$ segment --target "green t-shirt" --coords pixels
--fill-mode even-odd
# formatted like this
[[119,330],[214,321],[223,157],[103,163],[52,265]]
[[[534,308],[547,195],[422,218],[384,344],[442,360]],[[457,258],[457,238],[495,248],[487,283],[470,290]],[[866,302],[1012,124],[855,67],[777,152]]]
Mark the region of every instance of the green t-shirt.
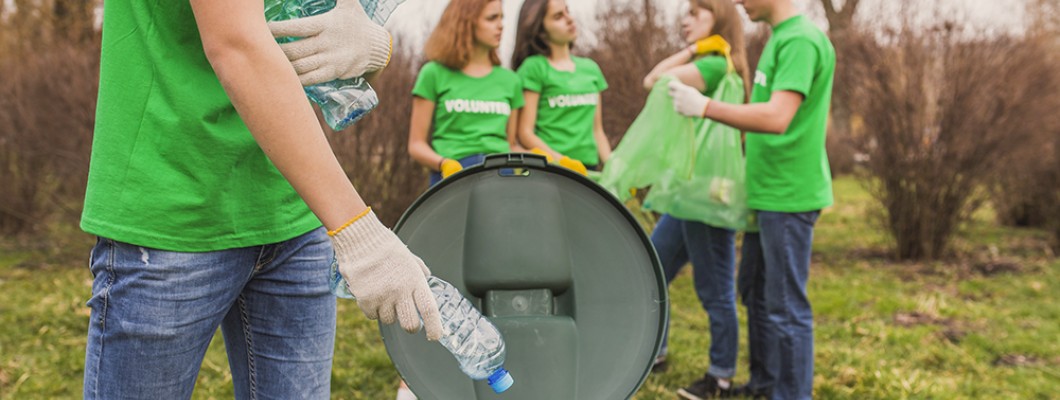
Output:
[[728,62],[724,56],[710,55],[694,60],[692,63],[701,74],[705,84],[706,90],[703,94],[711,97],[728,71]]
[[540,93],[534,132],[553,150],[588,165],[599,165],[598,151],[593,132],[595,116],[599,100],[599,93],[607,89],[608,85],[598,65],[589,58],[572,57],[575,67],[574,71],[563,71],[555,69],[544,55],[535,55],[525,59],[518,71],[525,90]]
[[507,135],[507,126],[512,110],[523,106],[522,89],[517,74],[498,65],[486,76],[476,78],[449,68],[432,60],[424,65],[420,71],[411,94],[435,102],[431,146],[441,156],[456,160],[476,154],[506,153],[510,151]]
[[773,28],[773,33],[762,53],[755,75],[751,103],[768,103],[772,94],[779,91],[792,91],[802,94],[804,99],[784,134],[748,134],[746,139],[748,204],[752,209],[779,212],[801,212],[819,210],[832,204],[833,200],[830,170],[825,147],[826,129],[832,90],[835,61],[834,49],[825,34],[803,16],[797,16],[782,22]]
[[322,225],[261,150],[232,105],[205,56],[188,0],[144,0],[140,1],[109,1],[105,3],[99,91],[90,169],[81,226],[88,233],[136,245],[173,251],[196,252],[220,250],[285,241]]

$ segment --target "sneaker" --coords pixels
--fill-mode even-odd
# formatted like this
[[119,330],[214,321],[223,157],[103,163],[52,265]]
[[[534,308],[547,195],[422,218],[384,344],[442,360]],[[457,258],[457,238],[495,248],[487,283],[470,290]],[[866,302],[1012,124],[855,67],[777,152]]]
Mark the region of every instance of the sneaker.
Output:
[[700,400],[718,398],[729,398],[733,397],[733,388],[722,388],[719,384],[718,378],[705,373],[704,377],[694,382],[687,387],[679,389],[677,392],[682,398],[690,400]]
[[745,384],[740,386],[734,387],[731,392],[733,397],[737,397],[755,399],[769,399],[771,394],[768,389],[753,389],[747,384]]
[[661,355],[656,357],[651,368],[651,373],[660,373],[664,372],[668,370],[668,364],[666,355]]

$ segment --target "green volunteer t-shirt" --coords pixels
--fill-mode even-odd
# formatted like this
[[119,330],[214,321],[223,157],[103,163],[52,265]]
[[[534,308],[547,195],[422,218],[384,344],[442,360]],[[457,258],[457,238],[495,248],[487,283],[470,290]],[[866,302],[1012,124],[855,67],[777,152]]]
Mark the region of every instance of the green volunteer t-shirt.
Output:
[[801,212],[818,210],[833,204],[830,170],[825,147],[826,128],[832,90],[835,61],[834,49],[825,34],[804,16],[797,16],[782,22],[773,28],[773,34],[765,46],[756,71],[751,103],[768,103],[773,93],[780,91],[792,91],[803,95],[803,101],[785,132],[781,135],[748,133],[746,141],[748,205],[753,209],[780,212]]
[[142,0],[105,2],[99,93],[88,184],[81,225],[85,232],[136,245],[173,251],[195,252],[219,250],[279,242],[315,229],[321,225],[295,191],[268,160],[240,118],[206,58],[189,2],[172,0]]
[[703,94],[708,96],[713,96],[721,81],[725,76],[728,71],[728,62],[724,56],[711,55],[694,60],[692,63],[700,73],[704,81],[706,89]]
[[525,59],[518,71],[525,90],[540,93],[534,132],[553,150],[588,165],[599,165],[598,151],[593,132],[595,117],[601,92],[607,89],[608,85],[598,65],[589,58],[571,57],[576,67],[572,72],[555,69],[544,55],[535,55]]
[[472,77],[459,70],[454,70],[432,60],[422,67],[411,94],[435,102],[431,146],[441,156],[457,160],[475,154],[505,153],[510,151],[507,135],[507,126],[512,110],[523,106],[522,88],[517,75],[509,70],[496,65],[488,75],[481,77]]

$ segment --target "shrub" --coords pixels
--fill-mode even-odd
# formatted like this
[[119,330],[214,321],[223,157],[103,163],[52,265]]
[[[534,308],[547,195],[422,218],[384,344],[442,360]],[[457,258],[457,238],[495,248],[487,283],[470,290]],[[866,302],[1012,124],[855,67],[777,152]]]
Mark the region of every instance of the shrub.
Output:
[[0,233],[8,235],[32,231],[44,226],[56,217],[63,217],[72,224],[77,219],[85,188],[98,81],[98,47],[69,44],[53,44],[47,51],[22,54],[0,61],[0,70],[5,71],[0,81],[0,177],[4,195],[0,205]]
[[846,61],[853,74],[860,77],[859,84],[837,86],[836,91],[848,91],[839,96],[850,100],[852,109],[863,121],[863,132],[855,132],[858,150],[870,156],[866,169],[875,197],[886,208],[885,225],[896,240],[898,256],[903,259],[937,258],[944,255],[951,236],[977,204],[977,193],[993,173],[1004,167],[1005,156],[1016,151],[1056,108],[1057,83],[1047,78],[1055,67],[1043,57],[1043,42],[1035,38],[990,38],[971,35],[949,24],[935,29],[907,30],[879,39],[866,35],[851,43]]

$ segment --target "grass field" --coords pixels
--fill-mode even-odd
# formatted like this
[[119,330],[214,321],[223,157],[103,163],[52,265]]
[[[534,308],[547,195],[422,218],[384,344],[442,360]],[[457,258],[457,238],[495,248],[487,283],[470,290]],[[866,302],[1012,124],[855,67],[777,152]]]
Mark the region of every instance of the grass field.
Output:
[[[855,180],[841,179],[836,182],[837,205],[825,211],[818,224],[809,292],[816,313],[816,398],[827,399],[1051,399],[1060,391],[1060,306],[1057,302],[1060,285],[1060,261],[1046,248],[1047,236],[1043,231],[997,227],[988,209],[977,214],[975,220],[963,228],[953,247],[962,255],[944,263],[896,263],[887,257],[888,239],[884,232],[870,222],[879,209]],[[80,398],[88,310],[84,304],[90,292],[91,277],[85,265],[92,239],[71,229],[47,242],[30,244],[0,239],[0,399]],[[338,339],[333,376],[333,399],[393,399],[397,376],[388,359],[374,323],[365,320],[353,302],[341,301]],[[707,368],[707,318],[696,300],[687,268],[671,287],[672,323],[669,372],[650,376],[635,399],[672,399],[676,389],[698,378]],[[226,358],[219,334],[209,349],[200,374],[194,397],[206,399],[233,397]],[[747,380],[746,338],[741,340],[738,382]]]

